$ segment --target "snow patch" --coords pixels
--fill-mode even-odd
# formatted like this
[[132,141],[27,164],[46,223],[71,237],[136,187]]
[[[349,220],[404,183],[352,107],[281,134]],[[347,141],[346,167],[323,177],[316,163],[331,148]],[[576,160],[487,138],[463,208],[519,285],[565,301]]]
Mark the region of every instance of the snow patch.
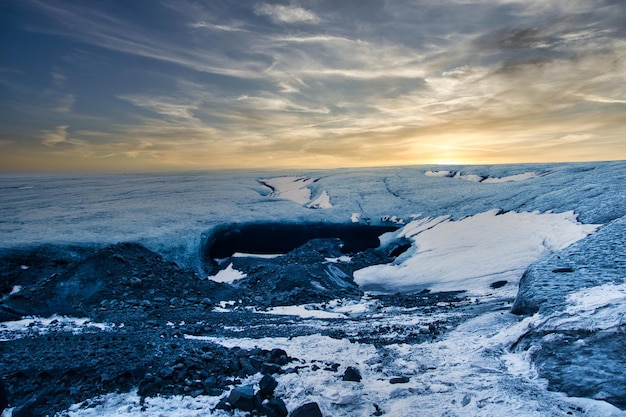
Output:
[[333,207],[331,203],[330,202],[330,198],[327,192],[323,191],[318,197],[307,204],[306,203],[306,207],[316,209],[326,209],[331,208]]
[[413,254],[397,263],[371,266],[354,272],[355,282],[366,290],[394,291],[412,291],[426,288],[437,291],[467,290],[471,292],[482,293],[490,290],[489,283],[501,280],[517,283],[526,268],[533,262],[548,252],[560,250],[594,232],[599,226],[579,224],[574,213],[507,212],[501,215],[496,209],[452,222],[447,216],[414,220],[398,231],[398,236],[411,239],[416,249]]
[[207,278],[213,281],[223,283],[232,283],[238,280],[245,278],[247,275],[244,273],[233,268],[233,264],[231,262],[225,269],[221,270],[216,274]]
[[319,179],[301,176],[285,176],[265,179],[259,179],[258,182],[268,187],[272,190],[270,197],[289,200],[308,208],[317,209],[327,209],[332,207],[328,193],[324,190],[316,197],[312,199],[312,190],[308,187],[318,181]]
[[604,331],[619,331],[626,323],[626,283],[617,285],[612,283],[608,283],[600,286],[584,288],[567,296],[567,303],[564,311],[558,311],[549,315],[535,315],[535,327],[545,329],[563,331],[573,330]]
[[237,258],[253,258],[268,259],[272,259],[280,257],[284,255],[285,254],[261,254],[247,253],[235,252],[232,256],[232,257]]
[[333,258],[325,258],[325,262],[328,263],[340,263],[344,262],[345,263],[349,263],[352,259],[350,256],[344,255],[339,257]]
[[113,325],[109,324],[93,322],[88,318],[79,318],[54,315],[48,318],[34,317],[26,317],[20,320],[0,322],[0,341],[8,341],[18,339],[29,336],[38,336],[52,332],[69,332],[73,334],[79,334],[84,332],[105,331],[112,329]]

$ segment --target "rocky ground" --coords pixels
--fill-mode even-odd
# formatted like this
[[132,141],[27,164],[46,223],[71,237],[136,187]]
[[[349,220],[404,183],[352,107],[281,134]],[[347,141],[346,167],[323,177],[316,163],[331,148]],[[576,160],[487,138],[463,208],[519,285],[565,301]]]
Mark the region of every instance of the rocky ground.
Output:
[[[386,251],[366,250],[352,256],[349,262],[329,262],[344,255],[337,239],[315,239],[277,259],[235,258],[226,260],[248,275],[233,285],[214,282],[164,259],[138,244],[124,243],[102,248],[45,246],[4,252],[1,257],[2,289],[1,320],[7,323],[25,316],[54,317],[43,326],[34,319],[18,337],[6,331],[0,344],[2,359],[0,379],[6,390],[6,397],[15,417],[54,415],[81,401],[87,408],[92,397],[111,392],[125,392],[137,387],[141,397],[178,394],[224,396],[220,406],[226,409],[236,408],[267,416],[315,416],[320,414],[316,404],[308,404],[297,410],[287,410],[281,399],[274,398],[271,375],[296,372],[303,367],[336,374],[341,364],[331,363],[312,364],[289,356],[284,350],[227,348],[185,336],[204,336],[289,337],[318,333],[376,344],[426,341],[437,337],[450,323],[435,322],[426,327],[401,322],[376,327],[356,318],[324,319],[324,327],[310,325],[310,321],[299,317],[258,313],[276,306],[358,299],[364,295],[351,280],[352,271],[368,264],[390,261],[401,252],[396,247]],[[382,308],[402,307],[440,310],[468,302],[462,293],[424,293],[382,296],[369,300]],[[254,387],[240,386],[241,380],[256,373],[266,375],[264,386]],[[94,326],[84,325],[78,333],[67,321],[66,316],[88,318]],[[346,370],[347,375],[337,375],[350,380],[359,376]],[[354,320],[349,327],[344,325],[345,320]],[[105,328],[95,327],[95,323],[104,323]]]

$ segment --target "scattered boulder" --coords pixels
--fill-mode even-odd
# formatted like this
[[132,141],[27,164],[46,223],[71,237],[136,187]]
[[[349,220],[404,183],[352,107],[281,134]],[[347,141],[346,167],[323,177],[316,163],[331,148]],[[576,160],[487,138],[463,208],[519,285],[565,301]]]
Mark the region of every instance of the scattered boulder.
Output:
[[499,280],[501,281],[497,281],[490,284],[490,287],[493,289],[498,289],[504,286],[509,282],[505,280]]
[[286,405],[282,399],[278,398],[272,398],[266,403],[262,404],[260,412],[268,417],[288,417],[288,411]]
[[292,411],[290,417],[324,417],[319,407],[319,405],[315,402],[310,402],[312,403],[307,403],[299,407]]
[[244,411],[251,411],[255,409],[254,390],[253,385],[245,385],[247,386],[236,387],[232,390],[228,397],[227,401],[233,408],[238,409]]
[[362,380],[362,377],[359,370],[355,368],[350,366],[345,371],[342,377],[342,381],[359,382]]
[[262,377],[259,383],[260,392],[267,397],[272,396],[276,387],[278,386],[278,382],[271,375],[267,374]]

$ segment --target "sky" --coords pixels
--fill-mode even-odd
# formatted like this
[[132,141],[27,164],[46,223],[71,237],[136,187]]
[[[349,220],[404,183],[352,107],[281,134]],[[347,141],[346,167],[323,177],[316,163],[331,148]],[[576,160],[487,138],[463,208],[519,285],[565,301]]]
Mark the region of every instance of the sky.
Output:
[[182,0],[0,0],[0,172],[137,172],[261,168],[265,169],[318,168],[428,164],[473,164],[583,161],[626,159],[626,3],[622,0],[301,0],[286,1]]

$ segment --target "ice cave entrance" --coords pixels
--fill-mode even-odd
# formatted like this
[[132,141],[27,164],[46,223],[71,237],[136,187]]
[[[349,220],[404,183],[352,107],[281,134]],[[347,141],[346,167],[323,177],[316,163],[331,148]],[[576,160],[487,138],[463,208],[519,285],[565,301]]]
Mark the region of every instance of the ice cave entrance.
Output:
[[227,258],[236,253],[263,254],[284,254],[301,246],[312,239],[323,238],[339,238],[342,243],[342,252],[347,254],[360,252],[370,248],[377,248],[380,244],[379,236],[387,232],[398,230],[398,226],[378,225],[318,223],[295,223],[273,222],[271,223],[249,223],[245,224],[233,223],[219,226],[208,235],[203,245],[203,255],[205,262],[213,262],[217,259]]

